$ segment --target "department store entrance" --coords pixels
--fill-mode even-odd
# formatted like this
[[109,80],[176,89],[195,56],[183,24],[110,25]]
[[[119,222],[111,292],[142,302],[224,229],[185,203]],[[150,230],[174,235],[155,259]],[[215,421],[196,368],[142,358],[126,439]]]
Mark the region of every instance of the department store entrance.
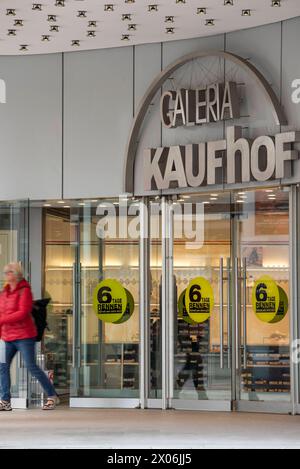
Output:
[[[291,226],[295,227],[295,215],[291,224],[292,188],[265,188],[261,190],[168,196],[127,201],[131,215],[125,218],[120,200],[68,201],[68,207],[59,210],[53,207],[45,209],[45,291],[51,298],[49,313],[50,330],[45,337],[46,367],[54,370],[55,383],[60,393],[69,395],[71,407],[128,407],[212,410],[233,410],[283,412],[291,412],[293,380],[290,358],[290,344],[297,335],[292,313],[294,309],[290,275],[292,254]],[[93,295],[99,283],[111,279],[116,281],[132,294],[134,305],[133,314],[124,322],[106,322],[98,318],[93,307]],[[111,237],[101,237],[98,228],[111,210],[114,229]]]
[[[290,193],[288,188],[216,193],[201,195],[170,196],[163,200],[161,219],[157,212],[155,199],[150,204],[150,240],[148,289],[150,318],[150,345],[148,381],[145,374],[145,406],[184,409],[265,411],[288,412],[291,408],[290,331],[290,245],[289,205]],[[161,222],[162,243],[159,239],[155,217]],[[145,360],[147,369],[147,353]]]

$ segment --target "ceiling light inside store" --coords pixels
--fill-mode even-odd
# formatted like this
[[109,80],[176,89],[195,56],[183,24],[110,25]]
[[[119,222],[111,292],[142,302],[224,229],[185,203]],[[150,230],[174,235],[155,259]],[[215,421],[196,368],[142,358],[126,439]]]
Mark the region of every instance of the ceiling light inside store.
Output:
[[65,204],[66,202],[62,200],[57,202],[59,203],[57,204]]
[[48,203],[46,203],[42,206],[47,207],[51,207],[52,205]]
[[244,200],[240,200],[240,199],[235,202],[239,203],[243,203],[246,201]]

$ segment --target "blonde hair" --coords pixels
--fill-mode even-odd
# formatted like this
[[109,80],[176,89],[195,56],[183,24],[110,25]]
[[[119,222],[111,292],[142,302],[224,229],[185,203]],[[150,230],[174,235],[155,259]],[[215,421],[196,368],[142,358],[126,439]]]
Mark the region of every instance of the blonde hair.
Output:
[[15,275],[16,276],[18,281],[22,280],[24,276],[22,267],[20,263],[10,263],[5,266],[4,271],[9,270],[13,271]]

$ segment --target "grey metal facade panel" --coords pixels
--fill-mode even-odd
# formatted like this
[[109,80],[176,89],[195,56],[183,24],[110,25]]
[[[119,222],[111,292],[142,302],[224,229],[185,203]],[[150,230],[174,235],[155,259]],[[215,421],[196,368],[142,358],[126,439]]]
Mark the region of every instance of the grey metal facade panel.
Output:
[[[164,90],[171,89],[173,84],[188,89],[192,87],[194,89],[205,84],[210,84],[219,80],[222,81],[224,68],[224,63],[223,59],[213,58],[208,58],[192,62],[183,68],[178,70],[174,75],[174,80],[166,83]],[[162,137],[163,146],[168,146],[181,144],[182,145],[223,138],[223,123],[214,123],[214,124],[191,127],[192,128],[180,127],[173,129],[169,129],[163,128]],[[224,46],[224,35],[219,35],[211,37],[164,43],[162,51],[162,58],[163,68],[187,53],[198,51],[214,51],[223,50]]]
[[64,198],[82,198],[119,195],[123,191],[122,175],[125,149],[133,114],[133,47],[71,53],[65,54],[64,87]]
[[201,50],[215,50],[223,50],[224,42],[224,34],[221,35],[190,39],[178,41],[174,41],[163,43],[163,53],[162,62],[164,68],[171,63],[186,54],[194,52]]
[[60,198],[61,192],[62,107],[62,79],[61,54],[52,54],[22,57],[0,57],[0,77],[6,81],[7,95],[6,104],[0,104],[0,126],[1,130],[0,147],[0,200],[31,198],[30,199]]
[[143,45],[135,46],[135,51],[134,55],[135,59],[135,76],[134,83],[135,105],[135,111],[139,104],[139,102],[142,98],[146,91],[148,87],[157,74],[161,72],[161,43],[155,44],[147,44]]
[[[161,44],[149,44],[135,47],[135,78],[134,82],[135,94],[135,110],[137,110],[139,103],[153,80],[161,71]],[[139,139],[139,148],[138,152],[144,148],[155,147],[160,146],[161,140],[161,128],[158,103],[160,96],[159,92],[154,103],[150,106],[149,111],[145,120],[145,124]],[[135,184],[136,188],[139,188],[139,192],[143,192],[143,180],[137,175],[142,174],[143,168],[143,155],[138,153],[134,173]]]
[[[283,131],[288,130],[300,130],[300,103],[293,102],[292,95],[295,90],[292,86],[294,80],[300,80],[300,52],[299,43],[300,21],[300,17],[298,17],[284,22],[283,21],[282,34],[282,101],[288,120],[288,126],[283,127]],[[294,162],[293,167],[294,171],[292,180],[286,182],[300,182],[300,160]],[[300,151],[300,143],[296,146],[298,151]]]
[[[248,58],[251,63],[258,68],[258,69],[271,84],[278,98],[280,97],[281,85],[281,23],[275,23],[263,27],[253,28],[226,34],[226,50],[237,54],[244,58]],[[238,121],[238,125],[246,127],[244,134],[245,137],[254,138],[260,135],[267,134],[273,135],[281,129],[275,123],[270,109],[265,100],[249,76],[245,72],[232,68],[231,74],[237,81],[245,84],[241,88],[241,96],[246,95],[242,106],[242,113],[248,117]],[[227,68],[226,74],[230,74],[230,72]]]

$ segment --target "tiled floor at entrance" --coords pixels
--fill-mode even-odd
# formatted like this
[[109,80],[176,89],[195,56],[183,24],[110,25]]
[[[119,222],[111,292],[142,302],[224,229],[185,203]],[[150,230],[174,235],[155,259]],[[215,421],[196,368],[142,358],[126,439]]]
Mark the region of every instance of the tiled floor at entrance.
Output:
[[137,410],[70,409],[62,407],[52,412],[44,412],[38,409],[34,410],[16,410],[0,414],[0,448],[184,448],[300,448],[300,416],[270,415],[266,414],[216,413],[179,411]]

